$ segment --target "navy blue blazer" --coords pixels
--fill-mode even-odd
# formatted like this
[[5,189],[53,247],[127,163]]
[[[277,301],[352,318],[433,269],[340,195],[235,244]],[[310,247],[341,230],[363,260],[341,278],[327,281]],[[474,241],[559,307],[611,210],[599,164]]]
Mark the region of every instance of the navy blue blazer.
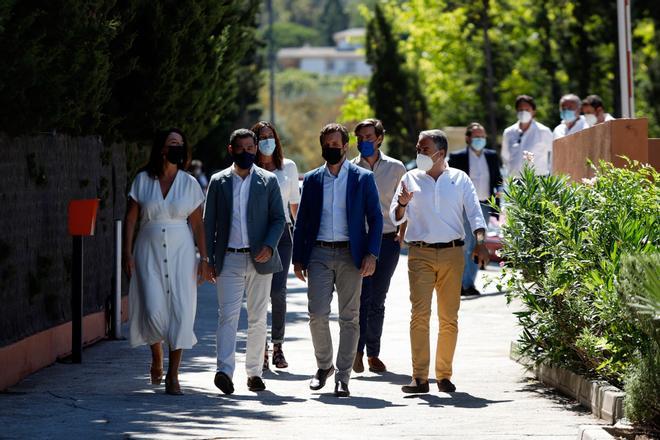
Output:
[[[373,173],[349,162],[346,193],[347,218],[351,256],[356,267],[360,269],[364,255],[373,254],[376,258],[379,254],[382,236],[383,220],[378,193]],[[299,205],[294,231],[292,260],[294,264],[302,264],[303,268],[307,269],[312,249],[319,233],[323,200],[323,174],[326,167],[322,166],[305,174],[301,198]],[[368,233],[365,223],[365,219],[368,226]]]
[[[490,187],[491,195],[495,195],[497,188],[502,185],[502,177],[500,171],[500,165],[498,156],[496,151],[484,148],[483,153],[485,156],[489,171],[490,177]],[[464,149],[450,154],[448,162],[450,167],[456,168],[462,170],[469,176],[470,172],[468,146]]]

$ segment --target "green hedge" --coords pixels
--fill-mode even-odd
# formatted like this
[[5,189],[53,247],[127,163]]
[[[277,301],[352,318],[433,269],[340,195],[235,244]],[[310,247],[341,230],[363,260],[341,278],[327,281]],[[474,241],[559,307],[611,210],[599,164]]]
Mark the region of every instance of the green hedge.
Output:
[[651,166],[630,162],[626,168],[614,168],[610,163],[601,163],[595,170],[595,178],[578,183],[570,182],[566,176],[538,177],[527,167],[519,180],[511,181],[505,194],[506,215],[503,254],[506,260],[504,282],[508,285],[508,300],[516,299],[522,302],[522,310],[516,313],[522,330],[519,341],[522,353],[538,363],[544,362],[565,367],[593,378],[604,379],[617,386],[623,386],[625,377],[648,342],[649,336],[637,313],[628,306],[629,299],[617,282],[622,266],[622,257],[627,254],[641,256],[658,252],[660,207],[659,175]]

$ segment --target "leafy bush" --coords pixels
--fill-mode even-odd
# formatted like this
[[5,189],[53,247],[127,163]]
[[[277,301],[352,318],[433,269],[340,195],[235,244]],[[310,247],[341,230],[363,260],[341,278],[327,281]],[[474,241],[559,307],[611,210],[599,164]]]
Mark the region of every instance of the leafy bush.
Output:
[[619,290],[629,304],[647,338],[641,341],[638,351],[638,355],[625,377],[625,385],[626,395],[624,403],[626,417],[636,423],[641,423],[653,425],[660,430],[660,274],[660,254],[656,253],[644,256],[629,256],[624,258],[618,283]]
[[660,199],[658,174],[652,167],[634,162],[623,168],[614,168],[611,164],[601,163],[595,170],[595,178],[581,183],[570,182],[566,176],[537,177],[529,167],[524,170],[519,180],[510,182],[505,197],[507,207],[503,241],[503,254],[506,259],[505,279],[509,289],[508,299],[518,298],[524,309],[516,314],[523,330],[519,340],[521,352],[538,363],[545,362],[561,366],[622,387],[624,376],[635,359],[637,349],[643,344],[647,337],[616,285],[623,254],[642,255],[658,251],[659,237]]

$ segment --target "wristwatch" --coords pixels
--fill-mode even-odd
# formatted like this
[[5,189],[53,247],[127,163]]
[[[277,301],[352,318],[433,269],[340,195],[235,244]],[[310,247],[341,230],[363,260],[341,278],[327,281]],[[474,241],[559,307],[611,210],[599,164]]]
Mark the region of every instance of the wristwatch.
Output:
[[206,257],[200,257],[200,261],[208,263],[210,263],[210,260],[208,256]]

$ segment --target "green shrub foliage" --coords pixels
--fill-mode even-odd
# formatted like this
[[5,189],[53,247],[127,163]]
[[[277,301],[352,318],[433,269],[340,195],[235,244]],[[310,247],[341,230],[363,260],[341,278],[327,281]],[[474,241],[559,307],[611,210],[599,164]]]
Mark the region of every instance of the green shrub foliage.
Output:
[[150,139],[155,129],[172,125],[182,127],[193,143],[202,137],[223,118],[237,110],[238,86],[250,73],[242,65],[247,54],[256,48],[256,17],[259,0],[156,0],[99,0],[87,1],[65,0],[4,2],[0,7],[0,54],[4,65],[0,72],[0,94],[4,98],[0,110],[0,128],[13,135],[60,131],[76,134],[98,134],[128,141],[142,141]]
[[538,177],[527,166],[519,180],[510,181],[505,195],[506,213],[503,254],[506,259],[505,281],[509,290],[508,298],[521,300],[524,308],[516,314],[522,330],[519,342],[523,353],[538,363],[545,362],[569,368],[595,378],[601,378],[620,386],[640,347],[648,338],[616,284],[623,254],[641,255],[658,251],[659,237],[660,200],[658,173],[650,166],[630,162],[626,168],[614,168],[610,163],[600,163],[592,180],[574,184],[564,176]]
[[626,300],[646,337],[639,345],[637,356],[625,377],[625,384],[626,396],[624,401],[626,417],[635,423],[653,425],[656,429],[660,429],[660,253],[644,255],[632,255],[624,258],[619,279],[617,284],[619,290]]

